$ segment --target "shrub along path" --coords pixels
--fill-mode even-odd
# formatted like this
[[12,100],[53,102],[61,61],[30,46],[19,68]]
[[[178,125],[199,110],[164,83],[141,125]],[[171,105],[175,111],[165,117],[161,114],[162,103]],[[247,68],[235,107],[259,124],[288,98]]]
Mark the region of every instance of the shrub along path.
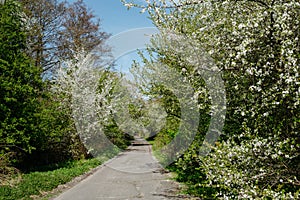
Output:
[[150,200],[167,199],[175,200],[180,199],[190,199],[190,198],[177,194],[178,190],[178,184],[171,180],[169,174],[165,173],[163,169],[152,155],[151,149],[151,145],[144,140],[137,138],[127,150],[105,164],[95,173],[54,199],[57,200],[103,200],[111,199],[118,200],[131,199],[129,200],[142,199]]

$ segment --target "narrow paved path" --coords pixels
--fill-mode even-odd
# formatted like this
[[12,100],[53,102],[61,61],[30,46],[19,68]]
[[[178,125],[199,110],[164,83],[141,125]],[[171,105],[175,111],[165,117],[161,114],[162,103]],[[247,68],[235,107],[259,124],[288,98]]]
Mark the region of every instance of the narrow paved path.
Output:
[[173,199],[171,200],[184,199],[176,195],[177,185],[172,181],[169,178],[166,174],[161,173],[163,170],[159,164],[152,155],[151,150],[151,146],[145,141],[141,139],[136,139],[133,143],[127,150],[105,164],[97,171],[92,175],[82,181],[56,198],[55,200],[128,200],[138,200],[143,199],[148,200],[152,200]]

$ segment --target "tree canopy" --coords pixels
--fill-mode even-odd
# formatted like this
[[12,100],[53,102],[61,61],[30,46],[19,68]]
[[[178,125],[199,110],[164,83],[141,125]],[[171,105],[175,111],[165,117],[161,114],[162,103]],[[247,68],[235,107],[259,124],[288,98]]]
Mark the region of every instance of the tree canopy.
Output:
[[[146,5],[139,5],[130,1],[123,1],[127,7],[135,6],[149,12],[154,23],[161,32],[159,37],[155,38],[149,48],[150,55],[157,54],[157,58],[153,57],[144,63],[153,71],[157,71],[164,64],[182,74],[193,87],[198,97],[194,99],[197,103],[199,108],[200,119],[203,123],[199,127],[195,142],[191,145],[189,149],[176,163],[179,179],[186,181],[197,194],[206,198],[236,199],[245,198],[253,199],[258,198],[297,198],[299,194],[299,126],[299,54],[299,41],[300,5],[298,1],[292,0],[283,1],[279,0],[250,0],[236,1],[232,0],[216,1],[212,0],[198,1],[181,0],[177,1],[147,1]],[[206,156],[201,155],[203,138],[207,133],[207,126],[212,119],[213,112],[223,112],[220,108],[209,107],[214,104],[210,84],[219,84],[208,80],[207,75],[219,74],[222,78],[226,94],[226,115],[224,127],[219,131],[223,133],[219,140],[211,148],[212,152]],[[138,75],[152,80],[151,74],[146,73],[142,70],[137,70]],[[156,83],[149,82],[148,88],[152,88],[151,95],[155,94],[157,88]],[[169,95],[160,89],[161,95]],[[157,137],[157,142],[161,142],[162,137]],[[222,88],[215,87],[216,91]]]
[[24,25],[24,17],[20,4],[14,1],[8,0],[4,5],[0,5],[1,12],[0,17],[0,47],[1,51],[0,56],[0,85],[1,99],[0,108],[2,113],[0,119],[1,123],[0,128],[0,143],[1,147],[7,150],[18,148],[29,153],[34,148],[33,143],[33,139],[38,136],[39,132],[36,128],[38,121],[36,114],[39,112],[39,99],[41,96],[42,84],[42,80],[40,76],[40,69],[35,66],[30,58],[26,54],[26,31]]

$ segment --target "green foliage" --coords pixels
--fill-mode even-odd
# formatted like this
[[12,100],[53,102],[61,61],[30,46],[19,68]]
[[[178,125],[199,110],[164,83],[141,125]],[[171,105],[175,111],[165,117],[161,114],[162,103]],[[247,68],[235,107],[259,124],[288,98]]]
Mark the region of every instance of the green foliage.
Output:
[[0,5],[0,47],[1,51],[0,56],[0,110],[1,114],[0,119],[0,142],[1,152],[6,151],[21,149],[26,152],[30,152],[34,148],[33,139],[39,137],[38,122],[38,118],[37,114],[40,109],[40,104],[39,100],[42,86],[42,82],[39,69],[32,65],[30,59],[25,55],[26,43],[26,36],[23,25],[22,12],[20,7],[16,1],[8,0],[4,5]]
[[87,160],[71,161],[55,165],[49,166],[42,168],[41,167],[36,171],[25,174],[22,174],[22,180],[18,183],[12,186],[0,186],[0,199],[7,200],[24,199],[33,199],[34,196],[40,196],[45,194],[45,192],[48,192],[60,185],[66,183],[70,181],[75,177],[80,175],[89,170],[96,167],[102,163],[99,159],[90,159],[92,160]]
[[[41,79],[41,62],[46,59],[40,59],[43,50],[40,45],[44,45],[52,49],[46,42],[28,49],[28,46],[36,42],[28,44],[27,39],[34,41],[44,36],[40,34],[32,36],[26,31],[35,29],[26,17],[20,4],[13,0],[6,0],[5,4],[0,4],[0,114],[0,178],[1,182],[0,191],[0,199],[32,199],[34,195],[39,195],[44,191],[49,191],[61,184],[69,181],[74,177],[100,164],[99,160],[77,161],[71,161],[63,166],[56,164],[71,160],[77,160],[90,157],[77,132],[72,108],[70,90],[64,88],[56,92],[54,88],[62,86],[50,81]],[[132,137],[125,135],[117,128],[116,123],[105,126],[105,132],[114,144],[123,149],[129,145],[129,141]],[[95,41],[89,40],[89,48],[99,44],[109,36],[105,33],[99,32],[100,35],[92,35],[103,40]],[[42,24],[44,20],[50,19],[49,23],[56,27],[55,16],[41,16],[39,11],[40,20],[34,21]],[[54,170],[38,168],[43,165],[54,166]],[[100,87],[106,87],[105,81],[100,79]],[[84,13],[85,9],[82,1],[78,1]],[[98,33],[99,26],[95,25],[93,30]],[[110,156],[115,156],[117,151],[111,151]],[[88,20],[94,17],[88,13]],[[32,172],[33,168],[38,169],[38,172]],[[36,59],[34,64],[30,57]],[[46,32],[52,29],[48,26]],[[103,54],[109,52],[103,49]],[[99,118],[104,118],[100,113]],[[102,79],[110,79],[106,76]],[[74,64],[75,60],[69,61]],[[59,53],[63,54],[63,49]]]
[[[29,167],[49,164],[62,162],[71,159],[80,159],[88,157],[87,152],[79,137],[76,133],[76,129],[73,120],[70,116],[71,109],[62,105],[60,96],[45,88],[43,92],[43,99],[41,99],[41,106],[40,111],[37,115],[39,116],[39,122],[37,128],[40,132],[39,137],[33,138],[35,149],[31,153],[26,155],[24,160],[17,166],[23,170]],[[51,87],[50,83],[46,82],[45,84]]]
[[[202,65],[201,54],[203,48],[214,62],[222,76],[226,90],[227,106],[225,126],[223,130],[224,134],[209,156],[200,156],[198,151],[202,144],[201,139],[205,129],[199,128],[199,142],[191,145],[190,149],[180,158],[176,164],[178,179],[188,183],[193,191],[204,198],[233,199],[299,199],[299,159],[300,153],[299,138],[299,119],[300,115],[299,80],[299,47],[300,3],[295,0],[282,1],[278,0],[242,1],[227,0],[221,1],[210,0],[204,1],[189,1],[181,0],[172,3],[165,1],[151,2],[144,8],[149,10],[153,21],[162,31],[161,37],[170,43],[153,40],[150,50],[160,55],[158,61],[180,71],[184,70],[188,80],[202,96],[199,102],[199,110],[209,107],[205,97],[208,93],[201,88],[205,87],[196,75],[198,67]],[[194,54],[185,47],[182,37],[189,41]],[[205,115],[201,115],[200,120],[207,124]],[[128,8],[135,5],[127,3]],[[201,193],[205,190],[210,192]]]
[[131,142],[129,141],[134,139],[133,136],[129,135],[122,132],[117,125],[113,119],[112,122],[108,125],[106,125],[104,129],[104,133],[109,140],[115,145],[119,148],[122,149],[126,149],[130,144]]
[[52,85],[50,82],[43,81],[41,77],[41,69],[33,64],[26,54],[27,50],[27,33],[25,27],[27,25],[22,8],[17,1],[8,0],[4,5],[0,5],[1,12],[0,17],[0,46],[1,50],[0,57],[0,111],[2,114],[0,117],[0,155],[4,157],[9,153],[9,163],[6,162],[6,167],[13,164],[24,169],[29,166],[61,162],[71,158],[76,159],[80,159],[87,156],[87,152],[76,133],[74,123],[70,115],[71,112],[70,107],[63,106],[62,101],[62,94],[54,94],[50,89]]

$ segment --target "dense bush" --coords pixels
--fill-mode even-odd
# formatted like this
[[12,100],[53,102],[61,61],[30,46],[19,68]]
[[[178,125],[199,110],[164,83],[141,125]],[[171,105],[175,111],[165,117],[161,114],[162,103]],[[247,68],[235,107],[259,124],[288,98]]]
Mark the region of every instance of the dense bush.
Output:
[[[205,198],[238,199],[255,199],[259,198],[276,199],[299,199],[299,129],[299,84],[299,44],[300,6],[299,2],[294,0],[252,1],[248,0],[238,1],[229,0],[219,1],[210,0],[204,1],[192,1],[182,0],[171,3],[166,1],[156,1],[148,4],[144,9],[149,11],[155,24],[162,31],[159,38],[153,41],[150,50],[159,55],[155,62],[151,61],[155,69],[157,61],[176,69],[184,75],[200,96],[197,100],[200,110],[208,106],[204,96],[210,93],[200,84],[199,75],[206,70],[221,74],[226,90],[226,96],[227,100],[225,125],[223,129],[223,135],[210,154],[206,156],[199,155],[202,142],[192,144],[189,149],[177,162],[177,171],[179,175],[179,179],[187,182]],[[204,59],[203,55],[209,56],[217,69]],[[206,131],[200,130],[198,134],[200,139]],[[126,3],[130,8],[134,3]],[[204,119],[205,114],[199,117]],[[206,87],[211,83],[206,82]]]
[[[21,1],[23,4],[13,0],[7,0],[4,4],[0,4],[0,91],[0,154],[1,158],[0,165],[0,169],[3,174],[9,174],[12,172],[17,171],[14,167],[24,170],[33,166],[40,165],[63,162],[67,160],[86,158],[91,156],[83,143],[83,139],[78,132],[72,110],[71,101],[72,100],[67,88],[64,88],[55,81],[57,77],[54,69],[45,76],[43,76],[42,69],[48,66],[39,66],[47,60],[46,51],[44,48],[44,54],[27,55],[36,51],[43,51],[44,44],[53,51],[60,51],[56,48],[53,48],[35,38],[29,38],[32,36],[29,30],[41,28],[33,31],[43,31],[47,32],[49,27],[53,25],[57,28],[60,24],[55,24],[55,19],[62,16],[53,16],[54,11],[45,16],[37,16],[40,20],[34,21],[37,23],[43,23],[48,20],[50,24],[38,24],[41,26],[34,28],[30,21],[35,12],[41,13],[37,9],[43,9],[47,10],[47,6],[54,6],[56,1],[50,2],[42,8],[38,8],[34,7],[36,1]],[[103,45],[108,36],[105,32],[100,32],[100,25],[91,21],[95,16],[86,11],[86,6],[81,0],[70,7],[79,6],[79,11],[71,13],[76,16],[83,12],[84,14],[75,20],[81,20],[80,17],[84,17],[90,29],[86,31],[84,37],[92,39],[87,41],[88,45],[81,41],[80,46],[87,46],[86,52],[100,44],[103,55],[98,54],[100,61],[104,56],[106,59],[109,50]],[[124,149],[128,144],[129,137],[125,135],[116,128],[114,124],[109,124],[105,130],[109,139],[115,144]],[[28,47],[34,43],[38,46],[41,45],[41,49],[38,50]],[[61,52],[51,52],[54,54],[64,53],[65,49],[60,49]],[[69,62],[76,65],[76,58]],[[56,87],[63,89],[59,91],[55,90]],[[78,24],[80,30],[82,24]],[[32,58],[39,57],[34,61]],[[99,116],[100,119],[106,116]],[[71,52],[75,54],[78,52]]]
[[0,56],[0,110],[1,114],[0,119],[0,155],[6,154],[8,152],[25,153],[23,152],[30,153],[35,147],[34,142],[41,134],[37,127],[39,122],[40,102],[42,86],[42,80],[40,76],[40,70],[32,64],[30,59],[25,55],[26,45],[26,34],[23,25],[23,19],[20,5],[14,1],[8,0],[4,5],[0,4],[0,47],[1,51]]

